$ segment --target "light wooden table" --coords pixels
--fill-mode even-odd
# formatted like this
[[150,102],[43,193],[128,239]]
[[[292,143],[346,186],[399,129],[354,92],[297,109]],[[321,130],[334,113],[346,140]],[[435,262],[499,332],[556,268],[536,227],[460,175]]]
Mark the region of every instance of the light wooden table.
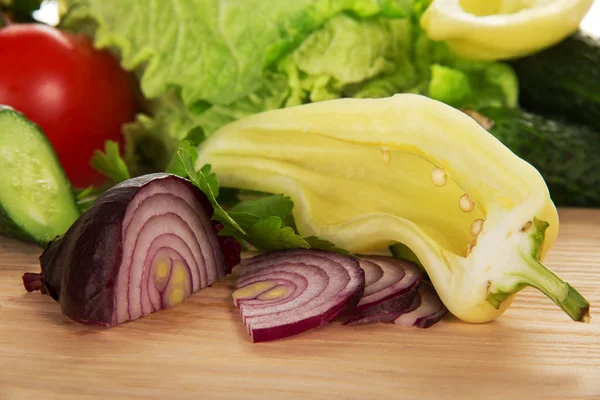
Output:
[[0,238],[0,399],[194,399],[431,399],[462,398],[485,399],[546,398],[600,398],[600,318],[594,319],[594,306],[600,305],[600,210],[562,209],[560,238],[545,262],[577,288],[592,304],[592,324],[575,323],[548,299],[533,289],[525,289],[512,306],[499,320],[483,325],[470,325],[449,317],[428,330],[408,329],[381,324],[357,327],[343,327],[337,323],[293,338],[270,343],[252,344],[247,338],[239,316],[230,299],[231,283],[224,282],[195,294],[185,304],[112,329],[93,328],[72,322],[61,314],[58,305],[49,297],[23,291],[20,277],[24,271],[38,271],[39,248]]

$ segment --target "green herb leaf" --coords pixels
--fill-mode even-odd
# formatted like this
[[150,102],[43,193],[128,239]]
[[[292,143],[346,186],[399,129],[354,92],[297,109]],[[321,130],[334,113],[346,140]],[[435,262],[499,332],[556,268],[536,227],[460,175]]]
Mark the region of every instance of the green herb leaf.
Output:
[[194,185],[198,187],[207,197],[214,209],[214,213],[212,218],[221,222],[227,227],[231,228],[242,234],[245,234],[244,230],[240,227],[238,223],[230,217],[228,213],[220,206],[216,199],[218,192],[218,183],[215,174],[210,172],[210,165],[206,165],[199,171],[195,170],[195,158],[197,161],[197,154],[195,148],[184,145],[177,150],[176,155],[177,161],[172,161],[171,165],[173,166],[169,171],[184,172],[178,176],[186,177],[190,179]]
[[242,201],[235,205],[231,210],[233,212],[244,212],[252,214],[259,217],[261,219],[267,218],[271,216],[276,216],[285,221],[293,208],[293,202],[289,197],[278,194],[255,199]]
[[217,178],[215,173],[211,173],[211,165],[204,165],[198,172],[202,174],[204,177],[206,184],[216,199],[219,195],[219,186]]
[[352,254],[346,250],[341,248],[336,247],[335,244],[323,239],[321,239],[315,236],[311,236],[309,237],[305,237],[304,239],[308,245],[312,248],[318,249],[335,252],[343,255],[352,256]]
[[126,164],[120,156],[119,145],[116,141],[105,141],[105,152],[98,150],[95,151],[90,163],[93,168],[116,183],[118,183],[130,179],[130,174]]
[[93,204],[103,191],[92,185],[84,189],[77,189],[73,190],[75,197],[76,203],[79,209],[82,214],[89,209],[89,207]]
[[292,248],[310,248],[311,246],[289,226],[284,226],[282,219],[276,216],[273,216],[259,221],[250,226],[247,231],[246,240],[258,249],[262,251],[267,251]]
[[220,187],[219,192],[217,199],[219,203],[226,209],[230,209],[237,204],[240,200],[239,195],[241,190],[232,188]]
[[[175,154],[171,160],[167,168],[166,167],[166,172],[186,178],[190,178],[189,177],[183,164],[182,158],[177,155],[179,154]],[[191,161],[192,165],[195,165],[198,157],[197,152],[195,148],[189,140],[183,140],[179,146],[179,150],[183,150],[189,153],[191,157]]]
[[291,248],[310,248],[309,244],[289,226],[286,226],[283,219],[278,216],[265,214],[261,217],[248,212],[240,212],[232,211],[228,214],[238,222],[241,227],[246,231],[246,235],[239,235],[233,230],[227,227],[220,231],[218,235],[229,236],[235,236],[240,240],[246,241],[261,251],[266,251]]
[[[260,218],[257,216],[249,213],[241,212],[228,212],[229,216],[236,221],[241,228],[246,232],[253,225],[259,222]],[[242,235],[239,231],[226,226],[219,233],[219,235],[224,236],[235,236],[239,239],[246,240],[246,235]]]

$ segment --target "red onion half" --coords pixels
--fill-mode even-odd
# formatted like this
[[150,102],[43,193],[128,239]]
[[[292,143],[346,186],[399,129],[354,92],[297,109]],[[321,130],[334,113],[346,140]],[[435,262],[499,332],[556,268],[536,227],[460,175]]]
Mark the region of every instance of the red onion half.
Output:
[[153,312],[180,304],[193,293],[224,277],[240,259],[240,246],[236,240],[217,238],[218,227],[211,220],[213,208],[204,194],[187,180],[170,174],[151,174],[125,181],[103,193],[87,212],[82,215],[63,236],[51,242],[40,258],[42,270],[40,274],[24,274],[23,281],[27,290],[40,290],[60,303],[62,312],[74,320],[108,326],[145,316]]
[[253,342],[270,341],[298,334],[327,324],[335,319],[341,313],[356,306],[363,293],[365,281],[364,273],[356,259],[328,251],[309,249],[295,249],[265,253],[243,261],[236,270],[239,274],[236,284],[237,289],[233,295],[235,303],[238,305],[249,335]]

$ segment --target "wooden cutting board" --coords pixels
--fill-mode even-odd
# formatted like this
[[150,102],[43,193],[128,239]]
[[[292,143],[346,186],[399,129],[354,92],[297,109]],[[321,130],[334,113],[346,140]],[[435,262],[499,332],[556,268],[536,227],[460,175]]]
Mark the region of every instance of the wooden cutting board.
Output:
[[[600,319],[593,319],[590,324],[575,323],[548,299],[533,289],[525,289],[506,313],[494,322],[481,325],[465,324],[450,316],[430,329],[404,328],[382,324],[345,328],[337,323],[293,338],[269,343],[253,344],[248,340],[238,313],[230,300],[231,282],[223,282],[196,294],[182,305],[112,329],[94,328],[72,322],[61,314],[58,304],[47,296],[25,292],[21,283],[22,272],[39,270],[37,259],[41,249],[10,240],[0,238],[0,399],[194,399],[422,399],[463,398],[486,399],[547,398],[600,398]],[[547,257],[546,264],[575,286],[592,304],[592,318],[595,305],[600,304],[600,210],[561,209],[561,236]]]

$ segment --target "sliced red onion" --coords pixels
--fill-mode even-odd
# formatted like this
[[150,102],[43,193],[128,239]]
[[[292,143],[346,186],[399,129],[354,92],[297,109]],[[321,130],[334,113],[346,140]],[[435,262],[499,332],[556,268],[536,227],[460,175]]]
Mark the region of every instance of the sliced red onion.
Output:
[[244,261],[236,270],[240,275],[236,283],[237,289],[233,296],[239,306],[243,321],[251,338],[255,342],[274,340],[298,334],[327,324],[347,309],[352,309],[362,296],[365,280],[364,271],[360,268],[357,260],[340,254],[321,250],[294,249],[265,253]]
[[[272,276],[272,279],[279,277],[282,272],[288,272],[288,275],[293,276],[292,281],[297,287],[301,287],[304,289],[288,300],[273,303],[269,302],[260,301],[248,304],[250,302],[241,302],[240,309],[244,318],[270,314],[274,312],[281,312],[296,308],[307,303],[323,293],[330,285],[330,279],[339,279],[336,286],[343,287],[349,280],[349,275],[335,267],[334,263],[324,260],[320,262],[324,265],[323,269],[306,263],[306,261],[312,262],[304,257],[298,262],[284,263],[277,265],[272,265],[264,267],[262,271],[268,275]],[[238,288],[246,287],[244,279],[239,284]],[[331,275],[324,271],[325,268],[331,268]],[[262,272],[260,279],[264,282],[265,277]]]
[[239,260],[240,246],[235,239],[217,237],[218,225],[211,220],[213,209],[204,194],[187,180],[170,174],[151,174],[123,182],[106,191],[86,213],[82,215],[64,235],[51,243],[40,258],[42,270],[41,274],[35,274],[41,285],[32,284],[31,274],[23,277],[26,288],[35,290],[37,286],[60,303],[62,312],[73,320],[110,326],[180,304],[193,293],[213,283],[228,273]]
[[365,286],[364,294],[354,311],[356,313],[391,298],[393,298],[415,289],[419,284],[423,276],[421,269],[413,263],[406,260],[383,256],[369,256],[359,256],[359,264],[365,271],[365,279],[372,283]]
[[440,320],[446,315],[448,311],[441,301],[434,288],[429,282],[423,282],[418,289],[418,294],[421,300],[419,306],[413,311],[408,313],[404,313],[394,320],[395,324],[406,327],[416,326],[422,328],[428,328]]
[[[374,293],[373,287],[375,287],[373,284],[378,281],[382,278],[384,273],[382,269],[378,264],[363,258],[359,260],[360,267],[364,270],[365,274],[365,293],[362,295],[365,296]],[[402,275],[404,272],[402,269]],[[366,289],[369,288],[369,290]]]
[[[281,268],[267,270],[260,274],[252,274],[242,279],[238,279],[237,286],[239,289],[246,288],[248,289],[237,291],[233,298],[237,306],[242,307],[247,311],[244,315],[253,314],[252,309],[256,308],[258,312],[262,311],[266,306],[274,306],[297,299],[301,295],[307,293],[308,285],[308,281],[303,275],[293,272],[285,271],[285,266]],[[289,290],[285,296],[281,295],[276,295],[278,291],[270,291],[278,285],[285,285]],[[314,274],[322,275],[322,282],[328,279],[327,275],[320,269],[314,268],[306,265],[305,269],[313,268]],[[324,286],[318,286],[311,288],[311,293],[324,290]],[[266,284],[273,285],[263,292],[257,291],[260,287]],[[235,298],[245,292],[252,293],[245,297]],[[268,275],[269,281],[264,281],[265,275]]]
[[391,323],[401,315],[414,310],[420,305],[420,298],[415,290],[410,291],[378,303],[370,307],[363,309],[358,312],[353,314],[349,319],[344,322],[344,325],[359,325],[378,322],[387,323]]

